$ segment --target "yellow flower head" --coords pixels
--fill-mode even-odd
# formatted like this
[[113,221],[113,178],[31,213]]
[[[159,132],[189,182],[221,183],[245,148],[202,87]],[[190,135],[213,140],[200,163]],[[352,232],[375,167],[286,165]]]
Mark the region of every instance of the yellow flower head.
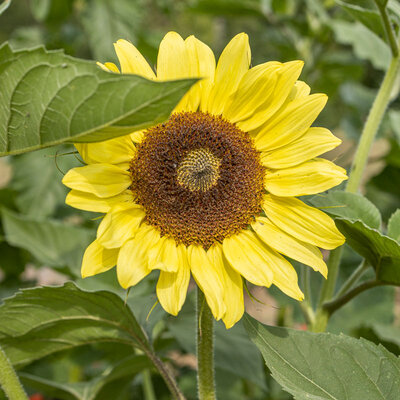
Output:
[[[127,288],[136,284],[156,268],[160,271],[157,286],[157,296],[163,308],[171,314],[177,315],[185,300],[191,274],[203,292],[215,318],[222,319],[228,328],[234,325],[244,313],[242,278],[256,285],[269,287],[274,284],[291,297],[302,301],[303,295],[298,286],[296,272],[284,255],[310,266],[326,277],[327,267],[318,248],[333,249],[344,242],[333,221],[324,213],[303,203],[297,196],[316,194],[337,185],[347,178],[344,170],[329,161],[315,157],[339,145],[340,141],[325,128],[310,127],[326,103],[327,97],[323,94],[310,94],[310,88],[298,79],[304,62],[269,62],[249,68],[251,56],[247,35],[242,33],[234,37],[223,51],[216,66],[213,53],[208,46],[192,36],[184,40],[176,32],[170,32],[163,38],[159,49],[156,74],[135,47],[123,39],[114,44],[123,73],[134,73],[156,81],[192,77],[203,77],[181,100],[168,121],[141,132],[99,143],[75,144],[87,166],[69,170],[62,182],[71,189],[66,200],[67,204],[80,209],[106,213],[97,231],[97,238],[85,251],[82,266],[82,277],[92,276],[116,266],[118,279],[122,287]],[[115,64],[107,63],[101,68],[119,73]]]

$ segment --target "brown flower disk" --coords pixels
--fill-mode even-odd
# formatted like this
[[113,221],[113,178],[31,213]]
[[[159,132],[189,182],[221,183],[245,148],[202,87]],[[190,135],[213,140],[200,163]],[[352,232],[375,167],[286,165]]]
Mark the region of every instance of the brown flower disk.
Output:
[[206,249],[216,241],[221,242],[226,237],[237,233],[248,226],[254,216],[262,210],[260,205],[263,192],[264,167],[260,163],[259,155],[250,136],[231,123],[221,117],[199,112],[180,112],[172,115],[166,123],[152,127],[145,132],[144,140],[138,146],[136,156],[131,162],[132,190],[137,197],[137,202],[144,207],[146,214],[146,222],[160,229],[162,235],[170,235],[178,242],[186,245],[199,244]]

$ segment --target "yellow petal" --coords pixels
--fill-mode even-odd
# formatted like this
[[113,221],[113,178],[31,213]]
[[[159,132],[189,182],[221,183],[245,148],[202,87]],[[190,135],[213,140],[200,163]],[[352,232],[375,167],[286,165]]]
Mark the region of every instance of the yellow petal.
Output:
[[268,219],[263,217],[258,217],[255,222],[252,223],[252,227],[259,237],[264,243],[280,253],[300,262],[307,265],[311,266],[314,270],[319,271],[326,279],[327,273],[327,267],[318,248],[314,246],[299,240],[288,234],[279,228]]
[[345,240],[343,236],[337,229],[333,220],[327,215],[321,211],[305,204],[297,198],[278,197],[271,195],[266,195],[263,200],[262,207],[265,213],[270,220],[285,232],[304,242],[326,249],[333,249],[343,244]]
[[121,193],[129,187],[131,183],[131,178],[129,172],[111,164],[93,164],[82,167],[79,167],[69,170],[62,180],[63,184],[69,188],[85,192],[92,193],[101,198],[111,197]]
[[190,73],[190,76],[202,78],[201,80],[192,87],[188,93],[188,97],[189,97],[187,106],[189,110],[195,111],[201,101],[200,108],[203,112],[208,101],[209,94],[214,81],[215,69],[215,59],[213,51],[205,44],[193,36],[189,36],[185,41],[188,57]]
[[155,240],[157,240],[157,233],[155,229],[147,225],[145,225],[139,229],[135,237],[125,242],[120,251],[117,263],[117,274],[118,280],[121,286],[126,289],[127,288],[135,285],[151,272],[151,270],[148,266],[148,250],[155,244]]
[[294,87],[303,67],[304,63],[301,61],[292,61],[280,65],[279,69],[276,73],[276,83],[272,95],[269,97],[267,102],[254,111],[253,115],[248,119],[238,122],[238,127],[244,131],[249,132],[259,127],[275,115],[287,100],[292,92]]
[[256,285],[269,287],[272,283],[273,279],[273,274],[268,263],[270,258],[265,256],[264,246],[260,240],[253,234],[247,230],[226,238],[223,242],[223,253],[231,266],[248,281]]
[[290,143],[305,133],[317,117],[325,105],[327,100],[327,96],[323,94],[315,94],[305,97],[301,97],[294,100],[276,114],[263,125],[260,131],[255,138],[255,144],[257,149],[261,151],[269,151]]
[[262,153],[261,157],[261,161],[263,165],[269,168],[276,169],[288,168],[302,163],[326,152],[331,150],[336,147],[341,143],[341,140],[335,137],[327,128],[311,127],[304,135],[287,145],[271,151]]
[[241,33],[233,38],[224,49],[219,59],[216,70],[214,86],[211,90],[206,111],[210,112],[212,114],[217,115],[222,113],[230,95],[235,92],[241,79],[248,69],[250,63],[251,53],[247,34]]
[[347,179],[346,170],[325,159],[314,159],[293,167],[266,173],[264,181],[264,186],[266,190],[275,195],[285,197],[309,195],[319,193],[329,189],[341,183],[342,181]]
[[248,119],[253,116],[253,115],[259,107],[266,108],[268,104],[272,102],[271,98],[275,88],[277,77],[277,72],[279,69],[281,64],[276,62],[268,62],[252,68],[246,72],[241,80],[238,88],[234,95],[229,98],[225,107],[223,115],[231,122],[234,123]]
[[76,190],[72,190],[67,194],[65,202],[69,205],[75,208],[88,211],[106,213],[114,206],[121,203],[133,203],[134,197],[132,191],[127,190],[115,196],[106,198],[100,198],[95,195],[91,193],[83,192]]
[[[157,80],[168,80],[192,77],[193,69],[194,69],[192,64],[194,60],[189,61],[189,53],[184,40],[177,32],[168,32],[164,37],[160,44],[157,61]],[[196,111],[200,98],[195,99],[191,98],[190,90],[181,100],[175,108],[173,112],[188,111]],[[196,100],[193,105],[193,100]],[[193,109],[189,107],[194,107]]]
[[213,265],[210,261],[205,250],[201,246],[195,245],[190,245],[188,248],[188,259],[193,276],[197,284],[204,294],[207,302],[216,320],[218,320],[223,317],[226,311],[226,307],[224,301],[224,280],[223,271],[219,270],[217,266]]
[[82,262],[81,272],[82,278],[84,278],[98,274],[106,271],[112,268],[116,265],[118,256],[119,249],[107,249],[100,245],[96,239],[88,246],[84,254]]
[[310,86],[308,86],[305,82],[301,81],[296,81],[296,82],[293,87],[291,92],[289,95],[289,99],[292,100],[297,99],[295,98],[305,97],[309,95],[311,90]]
[[155,79],[155,75],[152,69],[147,62],[140,52],[137,50],[135,46],[126,40],[120,39],[114,45],[115,50],[119,60],[121,67],[121,72],[140,75],[148,79]]
[[185,301],[190,277],[190,269],[187,260],[186,248],[181,243],[178,247],[178,268],[176,273],[161,271],[160,274],[157,285],[157,296],[164,310],[173,315],[177,315],[181,309]]
[[85,163],[90,164],[98,163],[119,164],[124,164],[127,168],[129,163],[135,155],[135,148],[129,134],[128,136],[120,137],[102,142],[90,143],[76,143],[75,145]]
[[224,263],[222,248],[220,244],[215,244],[206,252],[211,261],[211,263],[224,273],[224,300],[226,307],[226,311],[222,319],[227,329],[231,328],[236,322],[240,320],[244,312],[243,283],[241,275],[233,269],[230,266],[226,261]]
[[170,272],[175,272],[178,270],[179,260],[179,254],[178,250],[177,245],[174,239],[169,237],[164,236],[153,246],[148,255],[149,261],[149,267],[152,269],[159,269],[163,271]]
[[144,132],[143,130],[141,131],[137,131],[130,134],[131,140],[135,143],[141,143],[143,140],[144,136]]
[[118,68],[114,63],[108,62],[107,62],[103,64],[99,62],[96,63],[96,64],[101,67],[104,71],[109,72],[119,73],[119,69]]
[[97,235],[97,239],[102,246],[109,248],[114,248],[121,247],[126,241],[135,236],[140,224],[145,216],[145,213],[142,207],[136,204],[120,204],[112,208],[112,209],[102,220],[98,228]]

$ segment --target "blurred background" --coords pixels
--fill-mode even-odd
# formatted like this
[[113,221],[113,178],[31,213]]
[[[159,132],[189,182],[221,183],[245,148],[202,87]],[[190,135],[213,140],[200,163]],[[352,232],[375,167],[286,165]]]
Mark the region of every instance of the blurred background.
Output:
[[[304,60],[305,64],[301,79],[310,85],[313,92],[328,93],[329,101],[316,124],[330,128],[344,143],[326,156],[348,169],[365,120],[390,59],[390,50],[383,40],[383,30],[375,27],[376,35],[360,22],[356,22],[346,3],[374,9],[373,1],[365,0],[343,2],[330,0],[15,0],[0,18],[0,44],[8,40],[14,49],[45,45],[47,49],[62,49],[71,56],[101,61],[117,61],[113,49],[113,42],[120,38],[131,40],[154,66],[156,62],[158,45],[166,32],[173,30],[185,37],[192,34],[209,45],[218,56],[229,40],[236,34],[243,31],[249,34],[253,65],[272,60],[285,61],[297,59]],[[114,271],[84,280],[79,279],[80,261],[85,248],[92,239],[98,221],[91,214],[64,206],[66,190],[61,183],[62,176],[69,168],[81,165],[66,145],[17,156],[0,159],[0,206],[5,207],[0,228],[0,298],[12,295],[18,288],[44,284],[58,284],[72,278],[82,288],[95,290],[105,288],[126,295],[117,285]],[[138,319],[145,327],[157,350],[166,357],[188,399],[196,399],[195,379],[193,292],[179,318],[167,317],[159,305],[148,315],[156,300],[154,292],[155,276],[131,290],[128,301]],[[221,399],[256,399],[283,400],[291,398],[264,371],[264,365],[258,352],[248,340],[243,328],[239,324],[227,334],[222,325],[217,325],[217,380]],[[121,358],[126,349],[101,345],[57,354],[25,367],[22,376],[34,399],[85,399],[73,391],[79,381],[90,382]],[[362,188],[363,193],[380,209],[385,225],[389,217],[400,205],[400,100],[395,100],[386,114],[372,152]],[[400,338],[389,331],[400,322],[399,296],[392,287],[380,287],[360,296],[333,316],[329,326],[330,331],[365,337],[383,343],[396,354],[400,354]],[[306,329],[298,304],[277,291],[249,288],[260,303],[247,299],[247,310],[262,322]],[[142,375],[116,378],[97,395],[95,399],[143,399]],[[347,247],[340,279],[344,280],[359,262],[360,257]],[[161,379],[154,374],[153,379],[157,399],[168,399],[168,393]],[[400,16],[400,3],[395,0],[389,2],[389,9]],[[313,273],[313,289],[317,289],[321,279]],[[393,100],[398,96],[400,81],[393,87]]]

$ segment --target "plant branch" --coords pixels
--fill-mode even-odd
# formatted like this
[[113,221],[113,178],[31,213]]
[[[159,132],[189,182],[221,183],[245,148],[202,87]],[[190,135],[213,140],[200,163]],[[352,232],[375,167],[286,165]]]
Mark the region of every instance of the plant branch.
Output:
[[358,281],[364,273],[368,268],[369,266],[368,262],[364,259],[360,264],[353,272],[340,289],[337,294],[336,297],[337,298],[341,296],[350,290]]
[[362,283],[336,299],[323,304],[323,309],[327,312],[329,316],[333,314],[336,310],[340,308],[347,303],[352,299],[361,293],[371,288],[384,285],[390,285],[390,284],[375,280],[371,280]]
[[184,396],[180,390],[173,376],[171,375],[166,366],[150,349],[144,347],[142,350],[153,363],[156,368],[159,372],[166,384],[172,395],[174,400],[185,400]]

